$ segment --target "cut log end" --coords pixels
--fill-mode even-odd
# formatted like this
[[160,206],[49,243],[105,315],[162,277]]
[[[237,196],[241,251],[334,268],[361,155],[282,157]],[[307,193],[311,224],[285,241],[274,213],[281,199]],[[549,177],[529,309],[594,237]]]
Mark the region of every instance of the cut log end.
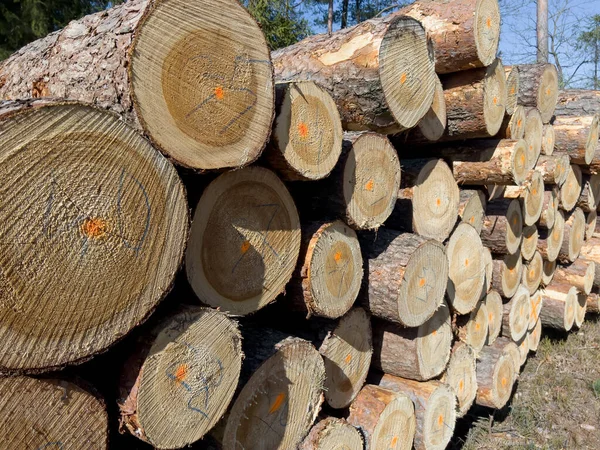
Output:
[[[506,80],[503,66],[498,58],[488,67],[484,81],[484,98],[483,113],[487,131],[490,136],[495,136],[499,131],[503,121],[505,113],[505,106],[507,94],[506,91]],[[481,0],[479,5],[484,4],[490,6],[493,4],[497,5],[496,0]]]
[[519,105],[514,107],[513,113],[509,116],[505,116],[502,127],[499,133],[499,135],[505,138],[514,140],[523,139],[524,137],[526,121],[526,113],[525,108]]
[[541,285],[545,286],[549,285],[552,281],[557,265],[557,261],[548,261],[546,258],[544,261]]
[[273,132],[272,141],[267,151],[267,160],[286,180],[317,180],[326,177],[334,168],[342,150],[342,140],[343,134],[340,116],[335,103],[327,91],[311,81],[280,83],[276,85],[277,99],[279,106]]
[[599,133],[599,116],[596,114],[575,117],[565,116],[559,116],[554,118],[553,125],[555,132],[555,152],[568,155],[572,164],[590,165],[593,161],[598,143]]
[[484,193],[480,190],[461,190],[460,192],[459,215],[462,221],[472,225],[480,234],[483,224],[483,219],[485,215],[486,203],[486,199]]
[[506,248],[510,253],[518,253],[519,247],[522,241],[523,217],[519,201],[515,200],[512,200],[509,205],[506,212],[506,218],[508,225],[505,236]]
[[0,428],[4,448],[51,449],[74,448],[92,448],[102,450],[108,449],[108,418],[103,401],[71,382],[61,380],[39,379],[24,377],[8,377],[0,380],[0,392],[2,392],[2,405],[0,409]]
[[324,359],[326,375],[325,384],[325,400],[333,409],[346,408],[356,396],[365,382],[371,361],[373,351],[372,340],[372,334],[370,318],[362,308],[354,308],[341,318],[333,333],[325,339],[319,350]]
[[488,331],[488,311],[485,302],[481,301],[473,311],[468,315],[462,316],[458,316],[456,320],[457,334],[459,339],[472,347],[476,354],[482,349],[486,342]]
[[494,267],[493,261],[493,257],[490,249],[484,246],[483,251],[483,259],[485,270],[485,281],[484,288],[482,291],[482,300],[492,288],[493,273]]
[[474,403],[477,391],[476,368],[476,353],[469,345],[462,342],[457,342],[452,349],[452,354],[446,371],[442,379],[444,383],[448,384],[453,390],[457,397],[458,405],[457,417],[463,417]]
[[541,290],[537,290],[534,294],[530,296],[530,305],[531,307],[529,317],[530,318],[528,328],[529,331],[533,330],[536,325],[539,321],[539,317],[541,310],[543,306],[543,296]]
[[449,274],[447,294],[453,309],[460,314],[468,314],[475,308],[481,295],[485,280],[485,269],[483,261],[483,246],[478,233],[473,227],[465,223],[460,223],[451,236],[447,246],[447,255],[449,263]]
[[597,213],[596,211],[592,211],[586,214],[586,223],[585,240],[588,241],[594,236],[597,224]]
[[555,133],[554,128],[551,124],[547,124],[543,126],[542,137],[542,144],[541,153],[548,156],[552,155],[554,151],[555,141]]
[[506,113],[510,115],[514,115],[516,110],[518,106],[517,99],[518,101],[518,96],[520,80],[519,71],[517,66],[505,66],[507,93]]
[[529,169],[535,167],[542,148],[543,128],[542,118],[538,109],[536,108],[527,108],[525,113],[526,115],[524,135],[524,138],[527,144],[527,148],[529,165]]
[[514,296],[510,300],[508,303],[504,304],[504,311],[502,333],[504,336],[509,337],[516,342],[521,340],[528,330],[530,309],[530,296],[529,292],[525,286],[521,285]]
[[[500,12],[497,0],[478,0],[475,8],[474,27],[474,34],[478,57],[482,64],[485,66],[492,64],[496,56],[500,34]],[[502,74],[504,77],[504,70]]]
[[512,254],[507,254],[501,259],[494,260],[494,267],[492,283],[493,287],[505,298],[511,298],[516,292],[521,282],[523,271],[523,263],[520,253],[516,253]]
[[[212,169],[243,166],[252,162],[259,156],[270,133],[274,109],[273,73],[267,43],[260,28],[242,5],[235,2],[225,3],[214,1],[201,2],[190,5],[182,0],[154,5],[144,16],[135,33],[130,69],[131,87],[137,113],[152,141],[182,165],[199,169]],[[220,22],[216,33],[214,19],[216,9],[220,17],[228,17]],[[172,30],[165,34],[159,30]]]
[[577,204],[585,212],[596,211],[600,203],[600,174],[596,174],[594,175],[584,175],[582,179],[583,185]]
[[559,252],[558,259],[563,262],[574,262],[580,254],[584,242],[586,227],[585,216],[583,212],[580,208],[576,208],[565,221],[563,242]]
[[574,262],[566,266],[561,266],[557,267],[554,276],[555,281],[576,287],[578,291],[588,295],[591,291],[594,283],[596,266],[593,262],[581,258],[577,258]]
[[533,258],[536,252],[537,248],[537,244],[539,236],[537,228],[535,225],[523,227],[523,239],[521,247],[521,255],[525,261],[529,261]]
[[281,292],[290,279],[299,255],[301,237],[299,220],[295,205],[284,184],[269,170],[259,167],[250,167],[243,170],[225,173],[213,181],[204,191],[196,209],[186,255],[187,278],[196,294],[205,303],[237,315],[243,315],[256,311],[272,301]]
[[485,301],[488,317],[488,332],[487,345],[493,344],[500,334],[502,325],[503,309],[503,305],[501,295],[496,291],[492,290],[487,295]]
[[309,433],[297,450],[326,450],[330,449],[359,450],[363,450],[363,440],[358,430],[344,420],[332,417],[328,417],[314,424]]
[[558,96],[558,73],[554,64],[545,64],[544,68],[539,81],[537,96],[537,107],[541,113],[541,117],[544,123],[548,123],[551,119],[554,113],[556,107]]
[[[322,400],[322,389],[325,371],[322,357],[310,343],[297,339],[288,339],[281,344],[275,354],[265,361],[251,377],[235,401],[228,416],[223,437],[223,448],[235,448],[241,445],[245,448],[258,448],[264,446],[278,448],[295,448],[307,434],[319,411]],[[270,423],[270,427],[265,427],[264,423]]]
[[563,212],[559,210],[556,215],[553,227],[545,232],[538,240],[538,249],[544,258],[549,261],[556,261],[560,253],[564,238],[565,228],[565,220]]
[[500,409],[507,403],[511,395],[514,382],[516,378],[516,372],[515,363],[510,355],[502,350],[495,347],[487,347],[481,352],[477,366],[477,385],[478,387],[476,401],[477,405]]
[[188,231],[188,212],[183,186],[172,165],[135,132],[112,114],[79,104],[61,104],[24,107],[0,117],[0,173],[7,186],[12,186],[0,202],[0,217],[3,224],[0,234],[4,246],[0,285],[3,308],[0,312],[1,321],[12,325],[4,331],[7,346],[0,356],[0,366],[4,372],[30,372],[84,360],[106,348],[141,322],[169,290],[181,262]]
[[538,225],[542,228],[549,229],[553,227],[555,219],[558,209],[558,190],[554,188],[553,189],[545,191],[544,195],[542,211]]
[[564,331],[570,331],[574,323],[577,300],[577,289],[573,286],[554,281],[542,291],[543,299],[543,307],[540,313],[540,319],[544,327],[548,327]]
[[574,325],[578,330],[583,325],[585,318],[587,307],[587,295],[583,293],[577,293],[577,301],[575,304]]
[[542,324],[541,320],[538,320],[535,325],[533,329],[528,333],[528,346],[530,352],[537,352],[539,345],[541,341],[542,331]]
[[540,285],[542,276],[543,268],[543,258],[540,252],[536,251],[533,258],[525,265],[523,273],[523,284],[528,290],[530,295],[533,295]]
[[418,129],[424,138],[430,141],[437,141],[442,137],[445,131],[447,121],[445,99],[442,85],[437,75],[435,78],[435,88],[432,105],[431,106],[425,115],[419,122],[417,126]]
[[525,226],[532,226],[538,221],[541,215],[544,204],[544,183],[542,175],[539,171],[533,170],[529,178],[526,186],[520,196],[523,204],[523,221]]
[[452,343],[452,331],[449,310],[446,305],[442,305],[432,318],[419,327],[417,334],[417,358],[419,362],[419,367],[423,380],[430,379],[442,373],[448,362]]

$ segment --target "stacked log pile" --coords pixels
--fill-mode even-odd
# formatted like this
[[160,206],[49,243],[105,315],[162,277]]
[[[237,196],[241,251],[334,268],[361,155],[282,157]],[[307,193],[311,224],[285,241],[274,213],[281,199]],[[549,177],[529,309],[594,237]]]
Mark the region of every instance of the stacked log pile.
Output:
[[[236,0],[133,1],[81,19],[19,51],[0,64],[0,224],[0,319],[1,448],[118,448],[201,448],[328,449],[334,445],[352,449],[446,449],[458,420],[473,406],[503,408],[530,353],[537,349],[544,326],[566,331],[582,325],[586,312],[600,312],[600,230],[595,219],[600,201],[599,94],[558,90],[556,67],[546,63],[506,67],[496,56],[501,21],[497,0],[420,0],[397,11],[327,35],[317,35],[270,54],[260,28]],[[54,370],[53,379],[30,377]]]

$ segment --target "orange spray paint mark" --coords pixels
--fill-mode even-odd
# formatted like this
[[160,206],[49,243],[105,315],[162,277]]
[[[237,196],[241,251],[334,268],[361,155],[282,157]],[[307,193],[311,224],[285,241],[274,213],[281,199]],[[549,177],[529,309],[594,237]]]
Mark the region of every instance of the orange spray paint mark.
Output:
[[365,185],[365,189],[368,191],[373,191],[374,187],[374,182],[371,178]]
[[510,90],[510,95],[514,95],[515,93],[515,89],[513,86]]
[[224,96],[224,91],[222,87],[221,86],[217,86],[214,91],[214,94],[218,101],[219,100],[223,100]]
[[517,220],[518,222],[516,215],[513,219],[513,224],[516,225],[517,225]]
[[186,379],[188,372],[188,367],[186,364],[182,364],[177,367],[175,374],[175,377],[176,381],[180,383]]
[[400,77],[400,84],[404,84],[406,81],[407,77],[406,73],[402,73]]
[[468,266],[469,264],[469,260],[467,259],[465,259],[465,266]]
[[480,323],[476,323],[475,326],[475,330],[478,331],[480,330],[481,326],[481,324]]
[[438,418],[438,424],[440,427],[443,426],[444,422],[444,416],[442,415],[441,414]]
[[487,28],[491,28],[492,24],[492,21],[490,17],[488,17],[486,21],[486,24]]
[[308,135],[308,126],[306,123],[302,122],[301,121],[298,125],[298,131],[299,135],[303,138],[306,138]]
[[522,154],[520,158],[521,164],[525,164],[525,156],[523,155]]
[[493,101],[494,105],[497,105],[498,101],[498,98],[497,97],[493,97]]
[[460,380],[459,385],[459,391],[461,391],[461,393],[464,389],[464,381],[462,380]]
[[278,395],[275,400],[271,406],[269,410],[269,414],[271,414],[275,412],[280,409],[284,401],[285,397],[285,393],[281,392],[283,393],[278,394]]
[[421,278],[419,281],[419,287],[421,287],[425,286],[426,282],[426,279],[425,278]]
[[81,226],[81,229],[84,235],[89,238],[99,238],[105,235],[107,231],[107,224],[105,220],[100,218],[89,218],[85,219]]
[[345,361],[346,364],[349,364],[350,363],[352,359],[352,355],[349,353],[346,357],[344,361]]
[[492,313],[489,313],[488,317],[488,321],[491,322],[493,322],[493,319],[494,317]]
[[472,225],[474,222],[474,218],[475,220],[474,216],[471,216],[469,220],[469,221]]
[[393,448],[397,445],[398,439],[399,439],[398,436],[393,436],[393,437],[390,443],[390,447]]
[[433,330],[432,333],[433,336],[436,336],[437,334],[437,330]]
[[501,380],[501,383],[503,387],[507,387],[506,386],[508,382],[507,379],[503,377]]
[[546,94],[548,97],[551,93],[551,89],[549,87],[546,92]]
[[249,250],[251,245],[249,241],[247,240],[245,240],[242,244],[240,250],[242,254],[244,254]]
[[530,271],[530,278],[533,278],[535,275],[535,270],[533,269],[531,270]]
[[438,198],[436,200],[436,205],[439,206],[441,205],[441,200],[442,199]]
[[517,126],[520,127],[522,126],[522,121],[520,118],[517,122]]
[[334,255],[334,259],[337,263],[338,262],[342,259],[342,253],[341,251],[337,251]]

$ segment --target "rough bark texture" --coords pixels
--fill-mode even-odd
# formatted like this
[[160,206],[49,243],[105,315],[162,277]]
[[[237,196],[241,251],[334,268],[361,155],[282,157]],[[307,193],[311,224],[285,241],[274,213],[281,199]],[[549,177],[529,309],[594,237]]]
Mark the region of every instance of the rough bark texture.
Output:
[[549,327],[564,331],[569,331],[572,327],[574,323],[575,305],[577,301],[577,292],[575,287],[565,284],[553,281],[542,291],[543,299],[543,307],[540,314],[540,319],[544,327]]
[[553,116],[557,101],[558,89],[558,76],[556,68],[553,64],[543,64],[537,64],[519,65],[519,85],[518,104],[531,107],[537,107],[541,113],[543,122],[548,123]]
[[555,113],[558,116],[578,116],[591,115],[600,113],[600,91],[592,90],[586,90],[568,89],[559,91]]
[[511,139],[515,140],[519,139],[523,139],[525,134],[526,114],[525,107],[519,106],[515,106],[512,114],[506,113],[499,132],[496,137],[506,139]]
[[467,315],[456,315],[453,326],[454,332],[458,339],[472,347],[476,354],[478,354],[485,344],[487,339],[488,327],[488,315],[487,308],[484,302],[482,300],[473,311]]
[[586,294],[590,294],[594,282],[595,274],[595,265],[593,262],[585,260],[581,258],[577,258],[574,262],[567,266],[558,266],[555,271],[553,280],[559,283],[569,284],[575,287],[580,291]]
[[571,163],[575,164],[588,165],[592,162],[598,143],[599,133],[598,114],[587,116],[558,116],[554,118],[553,123],[555,138],[555,142],[554,149],[555,153],[564,154],[569,156]]
[[544,183],[548,185],[555,185],[562,186],[566,179],[568,174],[568,170],[570,163],[567,155],[555,155],[540,155],[536,164],[535,169],[542,173]]
[[587,213],[597,210],[600,203],[600,175],[584,175],[582,179],[583,187],[576,205],[577,206]]

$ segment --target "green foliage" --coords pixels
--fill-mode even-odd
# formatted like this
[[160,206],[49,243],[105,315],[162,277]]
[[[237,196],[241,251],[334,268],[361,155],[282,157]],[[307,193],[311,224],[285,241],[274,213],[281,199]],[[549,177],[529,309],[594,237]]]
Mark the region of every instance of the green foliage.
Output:
[[247,0],[245,3],[249,11],[259,24],[263,31],[270,47],[273,50],[291,45],[311,34],[307,20],[302,18],[298,13],[295,6],[288,0]]
[[592,388],[596,398],[600,398],[600,379],[596,379],[592,384]]
[[[334,0],[334,17],[333,21],[337,26],[333,29],[340,29],[344,23],[348,26],[352,26],[363,21],[370,19],[382,13],[393,11],[395,6],[400,7],[409,4],[410,0]],[[308,3],[312,4],[316,16],[315,23],[319,26],[326,27],[328,16],[328,0],[308,0]]]
[[123,0],[3,0],[0,4],[0,61],[16,50],[28,43],[66,26],[70,21],[91,13],[102,10],[109,6],[123,2]]
[[594,15],[586,20],[586,25],[587,29],[579,34],[578,39],[579,46],[583,49],[585,53],[590,55],[586,57],[587,62],[591,62],[594,66],[594,70],[591,81],[594,89],[598,89],[600,86],[600,81],[598,75],[598,67],[600,63],[600,15]]

